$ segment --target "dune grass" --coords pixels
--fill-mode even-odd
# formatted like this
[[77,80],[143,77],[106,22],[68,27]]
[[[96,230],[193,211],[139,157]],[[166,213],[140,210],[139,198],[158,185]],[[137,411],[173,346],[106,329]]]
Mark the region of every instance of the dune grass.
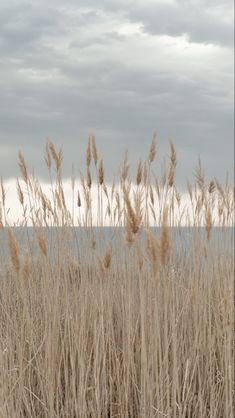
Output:
[[[233,416],[234,378],[234,285],[233,230],[233,194],[227,181],[222,185],[216,178],[206,183],[201,163],[196,167],[194,181],[187,184],[188,197],[185,204],[175,183],[176,153],[171,142],[167,164],[163,162],[161,176],[155,177],[154,170],[157,148],[154,136],[145,162],[139,161],[135,177],[131,179],[127,153],[113,184],[107,184],[105,178],[105,166],[98,154],[94,137],[90,137],[86,151],[86,173],[77,180],[74,175],[71,180],[71,202],[67,201],[63,186],[62,163],[62,148],[58,152],[51,141],[47,141],[45,157],[51,183],[50,194],[46,193],[37,178],[29,173],[23,155],[19,152],[19,164],[21,175],[16,184],[22,216],[14,229],[9,223],[4,183],[1,181],[0,204],[0,238],[6,240],[8,246],[0,251],[0,416],[12,418],[66,418],[104,418],[108,417],[135,418],[167,417],[172,418],[229,418]],[[109,229],[99,228],[105,225],[113,226]]]

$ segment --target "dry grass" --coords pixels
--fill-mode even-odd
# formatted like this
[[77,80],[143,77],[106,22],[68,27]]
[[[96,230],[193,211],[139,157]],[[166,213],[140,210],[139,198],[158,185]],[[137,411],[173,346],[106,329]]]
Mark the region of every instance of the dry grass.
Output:
[[[233,416],[233,402],[234,390],[233,373],[234,337],[233,238],[231,229],[225,227],[233,224],[233,195],[227,181],[224,186],[214,178],[207,185],[200,161],[195,172],[195,183],[188,183],[188,203],[184,205],[175,181],[176,157],[174,146],[170,143],[169,169],[164,159],[160,179],[154,175],[153,166],[156,155],[156,137],[154,137],[145,162],[139,162],[134,181],[131,180],[127,153],[120,170],[120,177],[113,181],[112,188],[105,184],[103,160],[99,158],[94,136],[90,136],[86,152],[86,175],[78,185],[76,177],[72,178],[72,206],[66,201],[62,178],[62,147],[58,152],[51,141],[47,142],[45,159],[51,180],[51,195],[46,194],[36,178],[30,175],[23,155],[19,152],[19,163],[22,179],[17,180],[17,193],[23,212],[18,231],[9,226],[5,187],[1,180],[0,197],[0,239],[6,238],[8,243],[0,252],[0,416],[12,418],[66,418],[139,418],[165,417],[174,418],[229,418]],[[183,224],[194,227],[187,243]],[[108,229],[93,227],[108,224],[116,228]],[[76,223],[82,227],[74,240]],[[159,228],[150,229],[150,224]],[[26,227],[32,223],[32,230]]]

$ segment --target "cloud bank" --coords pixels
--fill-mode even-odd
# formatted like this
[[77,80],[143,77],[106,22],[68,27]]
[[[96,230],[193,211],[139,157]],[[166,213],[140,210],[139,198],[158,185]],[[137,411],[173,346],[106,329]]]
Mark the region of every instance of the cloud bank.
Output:
[[227,171],[232,171],[233,157],[233,3],[229,0],[218,1],[204,0],[123,0],[81,1],[69,0],[65,3],[60,0],[45,1],[3,0],[0,6],[0,174],[5,178],[17,175],[16,155],[21,148],[30,164],[40,176],[44,176],[43,145],[47,136],[58,144],[65,143],[64,175],[70,175],[72,163],[77,171],[82,167],[85,144],[90,131],[95,133],[99,149],[105,161],[107,177],[111,175],[114,166],[118,165],[125,148],[129,148],[131,163],[146,154],[153,132],[157,131],[159,148],[162,152],[167,151],[167,141],[169,137],[173,138],[178,153],[180,182],[185,176],[190,176],[200,154],[209,176],[222,176]]

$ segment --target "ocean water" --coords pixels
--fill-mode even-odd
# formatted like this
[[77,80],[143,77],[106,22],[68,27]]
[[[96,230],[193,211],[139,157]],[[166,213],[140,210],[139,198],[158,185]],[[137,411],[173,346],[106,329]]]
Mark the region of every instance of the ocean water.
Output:
[[[44,238],[47,244],[48,252],[49,256],[52,257],[65,254],[69,254],[73,257],[82,257],[91,253],[95,250],[97,254],[102,254],[105,249],[108,245],[112,244],[113,253],[125,254],[128,248],[125,239],[125,228],[103,227],[83,228],[79,227],[67,228],[43,228],[37,229],[30,227],[25,228],[13,227],[11,229],[19,245],[21,253],[29,251],[31,255],[36,256],[39,254],[39,248],[36,237],[40,233]],[[170,227],[169,232],[173,253],[177,256],[188,253],[191,248],[206,245],[208,254],[217,252],[220,255],[230,255],[234,253],[234,229],[231,227],[213,227],[211,231],[211,236],[208,242],[206,229],[202,227]],[[7,229],[0,229],[0,263],[4,262],[8,259],[9,253]],[[146,237],[145,230],[141,230],[138,237],[140,246],[146,246]],[[157,227],[150,228],[153,235],[159,240],[161,229]]]

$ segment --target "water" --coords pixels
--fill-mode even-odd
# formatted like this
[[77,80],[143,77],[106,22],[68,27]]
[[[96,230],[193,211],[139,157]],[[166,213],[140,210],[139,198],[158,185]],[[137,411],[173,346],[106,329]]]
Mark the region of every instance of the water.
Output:
[[[82,256],[96,250],[97,254],[101,254],[109,244],[112,244],[113,252],[124,253],[128,250],[125,240],[125,228],[116,227],[103,227],[83,228],[79,227],[69,228],[43,228],[37,229],[30,227],[25,228],[13,227],[11,229],[19,245],[21,253],[28,251],[34,256],[38,255],[39,249],[36,237],[38,233],[42,234],[47,244],[48,252],[51,257],[57,254],[69,254],[74,257]],[[192,227],[170,227],[169,231],[172,247],[176,255],[186,254],[193,245],[200,246],[207,244],[208,253],[217,251],[221,255],[230,254],[234,249],[234,230],[230,227],[216,227],[212,228],[210,241],[208,243],[205,228],[201,227],[194,228]],[[7,259],[9,253],[7,231],[5,228],[0,231],[0,263]],[[157,227],[150,228],[153,235],[158,239],[160,239],[161,229]],[[145,246],[146,236],[144,230],[140,234],[140,242],[141,246]]]

